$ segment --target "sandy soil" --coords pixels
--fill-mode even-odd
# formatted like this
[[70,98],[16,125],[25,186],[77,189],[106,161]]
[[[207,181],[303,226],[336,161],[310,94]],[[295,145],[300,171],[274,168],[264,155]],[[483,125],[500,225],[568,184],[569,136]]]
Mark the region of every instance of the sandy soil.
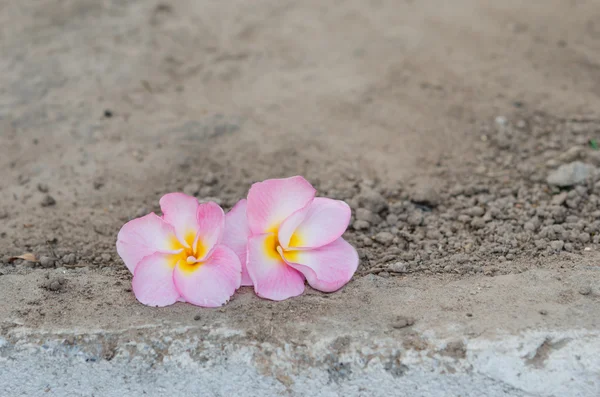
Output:
[[[260,339],[353,328],[375,333],[403,332],[397,316],[412,317],[421,330],[452,322],[460,324],[451,332],[480,333],[541,327],[598,327],[600,320],[599,222],[598,155],[588,142],[600,138],[600,8],[596,1],[546,1],[544,7],[520,1],[491,2],[470,0],[440,1],[183,1],[143,2],[48,0],[36,2],[3,2],[0,6],[0,301],[1,333],[20,327],[47,329],[143,326],[149,323],[214,324],[245,329]],[[361,264],[355,279],[342,291],[328,296],[310,290],[300,298],[281,303],[262,301],[243,288],[224,309],[205,310],[182,304],[159,310],[138,305],[130,292],[130,277],[115,251],[115,237],[123,222],[156,209],[162,193],[181,190],[231,207],[255,180],[302,174],[324,194],[349,201],[356,212],[347,237],[360,251]],[[545,180],[558,166],[578,160],[590,165],[592,171],[581,181],[558,188]],[[9,257],[32,251],[41,262],[13,261]]]

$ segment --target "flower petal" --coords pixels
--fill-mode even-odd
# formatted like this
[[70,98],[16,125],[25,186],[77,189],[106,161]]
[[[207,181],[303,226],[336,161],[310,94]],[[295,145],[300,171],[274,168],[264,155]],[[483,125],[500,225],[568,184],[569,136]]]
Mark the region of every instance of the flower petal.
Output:
[[248,226],[247,215],[247,203],[246,199],[241,199],[225,216],[225,230],[223,235],[222,244],[228,247],[236,253],[240,261],[242,269],[242,277],[241,286],[252,286],[253,284],[248,274],[246,263],[248,239],[250,235],[250,230]]
[[211,256],[204,262],[195,264],[188,264],[181,260],[175,268],[173,279],[179,292],[187,302],[200,306],[207,307],[217,307],[221,306],[228,301],[240,285],[241,279],[241,267],[237,255],[230,249],[223,245],[217,245],[213,251]]
[[249,190],[247,209],[249,227],[253,234],[260,234],[274,232],[284,220],[295,212],[303,208],[313,199],[316,192],[309,182],[299,175],[291,178],[279,179],[272,179],[253,184]]
[[342,236],[349,223],[351,215],[351,209],[344,201],[330,199],[317,197],[311,203],[301,210],[297,211],[285,220],[280,226],[278,235],[281,246],[285,249],[290,248],[290,249],[297,248],[303,249],[308,248],[317,248],[329,244]]
[[130,221],[123,226],[118,234],[116,246],[118,253],[131,273],[134,273],[135,268],[142,259],[157,252],[169,253],[173,253],[177,252],[176,239],[173,227],[166,222],[160,217],[153,213],[147,215]]
[[196,256],[200,261],[204,260],[221,241],[225,225],[225,216],[221,207],[217,204],[213,202],[206,202],[208,203],[199,204],[197,211],[197,217],[198,231],[194,242],[196,254]]
[[325,292],[332,292],[337,290],[347,283],[351,278],[357,269],[359,261],[358,255],[354,247],[347,242],[343,238],[339,238],[328,245],[312,250],[285,251],[283,254],[284,258],[289,265],[303,274],[312,288]]
[[285,263],[275,248],[276,239],[273,233],[252,236],[248,241],[248,249],[247,268],[254,285],[254,289],[257,295],[263,298],[279,301],[303,294],[304,288],[304,277],[296,270]]
[[173,281],[173,269],[178,258],[176,255],[159,253],[154,254],[146,257],[137,265],[132,282],[132,288],[137,300],[146,305],[161,307],[170,305],[178,301],[180,296]]
[[197,199],[182,193],[170,193],[163,196],[160,200],[160,206],[163,213],[163,219],[168,223],[172,225],[179,240],[184,247],[189,248],[193,244],[199,227],[197,221],[197,214],[199,203]]

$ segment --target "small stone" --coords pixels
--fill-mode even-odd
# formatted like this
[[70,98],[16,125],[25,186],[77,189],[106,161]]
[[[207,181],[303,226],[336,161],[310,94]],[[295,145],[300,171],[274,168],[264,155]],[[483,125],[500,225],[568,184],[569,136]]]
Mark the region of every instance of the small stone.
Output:
[[541,309],[540,311],[539,309],[539,314],[543,315],[547,315],[548,314],[547,310],[543,309]]
[[580,233],[578,238],[581,243],[585,243],[589,242],[591,238],[589,233],[582,232],[584,233]]
[[504,116],[497,116],[495,119],[495,123],[499,126],[505,126],[508,122],[507,118]]
[[439,240],[443,237],[440,231],[436,229],[431,229],[427,231],[426,236],[428,239],[435,240]]
[[563,192],[561,193],[556,195],[552,197],[551,202],[552,205],[560,205],[564,204],[567,199],[568,195],[567,192]]
[[387,278],[391,275],[386,271],[383,271],[379,273],[378,272],[378,276],[385,278]]
[[375,241],[376,241],[384,245],[390,245],[393,241],[394,237],[391,233],[387,232],[380,232],[374,237]]
[[43,207],[54,206],[56,203],[56,201],[52,196],[48,195],[47,194],[41,202],[41,206]]
[[465,214],[462,214],[457,217],[458,222],[467,223],[471,221],[471,217],[470,216]]
[[195,321],[199,321],[201,318],[202,317],[198,314],[199,315],[195,315],[194,318]]
[[568,164],[563,165],[549,174],[547,178],[547,184],[564,187],[572,186],[584,182],[589,177],[597,172],[597,168],[592,165],[586,164],[579,161],[575,161]]
[[199,184],[193,182],[188,184],[183,188],[183,193],[188,194],[186,195],[194,196],[198,195],[200,191],[200,187]]
[[440,200],[440,195],[437,187],[440,182],[430,179],[425,178],[418,181],[412,188],[410,194],[410,200],[415,203],[425,205],[431,207],[435,207],[439,204]]
[[423,215],[421,211],[414,211],[408,216],[407,221],[407,223],[412,226],[420,226],[423,222]]
[[550,242],[550,247],[551,247],[553,251],[560,251],[563,249],[564,245],[564,241],[560,240],[555,240]]
[[395,262],[393,263],[392,263],[387,266],[387,270],[394,273],[406,273],[407,271],[407,264],[400,262]]
[[536,227],[534,223],[532,222],[526,222],[523,227],[525,229],[523,230],[531,231],[533,231],[532,232],[536,230]]
[[48,285],[48,289],[55,292],[60,290],[61,288],[61,284],[59,280],[52,280]]
[[203,182],[208,185],[213,185],[217,183],[218,182],[218,178],[217,177],[214,173],[210,172],[208,173],[207,173],[203,179]]
[[476,206],[473,207],[468,209],[465,213],[470,216],[477,217],[484,215],[485,211],[482,207]]
[[369,237],[365,236],[363,239],[363,245],[368,247],[373,245],[373,240]]
[[380,219],[379,215],[375,214],[371,211],[365,208],[358,208],[356,211],[355,216],[357,220],[367,221],[371,224],[379,224],[381,221],[381,217]]
[[394,329],[401,329],[410,326],[412,326],[415,322],[414,318],[410,317],[402,316],[398,316],[391,324]]
[[591,287],[587,286],[584,286],[580,288],[578,292],[580,293],[578,294],[585,295],[583,296],[591,294],[592,290],[591,291]]
[[471,313],[466,313],[466,316],[469,317],[473,317],[473,314]]
[[364,230],[369,229],[370,226],[369,222],[362,220],[356,220],[353,224],[353,228],[356,230]]
[[398,221],[398,216],[394,214],[390,214],[386,217],[386,221],[390,226],[395,225]]
[[360,194],[356,198],[360,207],[366,208],[374,213],[378,213],[383,210],[388,208],[388,205],[384,197],[379,193],[371,189],[367,188],[363,188]]
[[583,151],[583,148],[579,146],[574,146],[569,149],[565,152],[560,155],[558,160],[564,163],[572,162],[578,159],[581,155]]
[[37,188],[40,192],[45,193],[47,193],[49,190],[49,188],[47,184],[43,183],[39,183],[37,186]]
[[572,252],[573,250],[573,244],[569,243],[565,243],[564,246],[564,250],[568,252]]
[[480,229],[484,227],[485,227],[485,220],[482,219],[484,218],[476,218],[471,221],[471,226],[476,229]]
[[71,253],[62,257],[62,262],[67,265],[71,265],[75,264],[76,258],[75,254]]
[[55,261],[55,259],[47,256],[42,256],[40,259],[40,263],[42,267],[47,268],[54,267]]
[[101,258],[103,262],[108,262],[112,259],[111,258],[110,254],[105,253],[101,255]]

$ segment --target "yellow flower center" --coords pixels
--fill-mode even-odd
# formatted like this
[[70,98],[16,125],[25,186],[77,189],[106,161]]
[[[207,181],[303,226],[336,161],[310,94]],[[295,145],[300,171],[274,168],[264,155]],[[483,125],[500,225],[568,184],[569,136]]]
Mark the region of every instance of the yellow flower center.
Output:
[[204,257],[207,252],[205,244],[199,239],[196,240],[196,231],[190,231],[184,235],[184,240],[187,246],[181,243],[178,238],[173,237],[171,241],[171,250],[181,250],[181,252],[173,255],[173,260],[172,265],[173,267],[179,263],[180,268],[185,272],[191,272],[197,269],[204,262],[199,262],[198,260]]
[[282,257],[291,262],[296,262],[298,251],[293,250],[292,240],[293,242],[300,241],[294,234],[290,240],[289,248],[286,251],[282,248],[278,239],[278,230],[274,229],[269,236],[265,239],[264,246],[264,251],[267,256],[273,259],[281,261]]

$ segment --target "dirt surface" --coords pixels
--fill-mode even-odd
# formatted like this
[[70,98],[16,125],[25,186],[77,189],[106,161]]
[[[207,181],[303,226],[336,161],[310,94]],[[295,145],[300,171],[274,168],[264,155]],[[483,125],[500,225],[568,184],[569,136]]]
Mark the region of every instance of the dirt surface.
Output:
[[[11,2],[0,4],[0,305],[1,333],[20,327],[45,329],[143,326],[149,323],[215,324],[243,328],[258,339],[305,335],[344,324],[356,329],[384,334],[457,322],[462,333],[477,333],[542,327],[599,327],[600,155],[595,143],[600,137],[600,5],[594,1],[546,1],[543,7],[518,1],[492,2],[462,0],[444,4],[438,1],[252,2],[171,1],[142,2],[48,0],[37,2]],[[303,297],[280,303],[263,301],[244,287],[224,309],[208,310],[182,304],[159,310],[139,306],[130,291],[130,276],[115,251],[115,236],[124,222],[158,209],[158,200],[166,192],[181,191],[231,207],[255,181],[299,174],[306,176],[324,196],[346,200],[353,208],[353,221],[345,237],[360,251],[361,263],[354,279],[339,293],[327,295],[308,290]],[[36,262],[10,258],[29,252],[36,256]]]

